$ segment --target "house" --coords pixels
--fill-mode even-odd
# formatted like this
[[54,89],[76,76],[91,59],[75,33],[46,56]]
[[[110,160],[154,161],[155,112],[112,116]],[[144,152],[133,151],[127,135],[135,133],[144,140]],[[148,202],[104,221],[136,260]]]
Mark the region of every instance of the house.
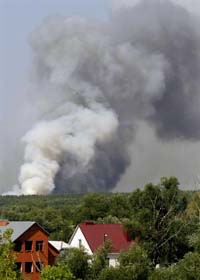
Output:
[[59,253],[57,249],[53,245],[49,243],[48,238],[48,234],[39,224],[35,222],[25,221],[4,221],[0,220],[0,232],[3,233],[8,229],[12,229],[13,231],[11,239],[14,244],[14,250],[16,254],[16,263],[17,269],[22,273],[24,280],[39,280],[42,267],[49,265],[54,265],[55,259]]
[[108,256],[109,266],[113,266],[115,267],[118,263],[117,259],[121,251],[128,250],[136,241],[130,241],[127,231],[124,231],[121,224],[95,224],[91,222],[84,222],[86,223],[79,224],[76,228],[72,236],[69,241],[69,245],[72,247],[84,247],[86,251],[89,255],[93,255],[94,252],[98,249],[103,246],[105,240],[110,240],[112,244],[112,249]]

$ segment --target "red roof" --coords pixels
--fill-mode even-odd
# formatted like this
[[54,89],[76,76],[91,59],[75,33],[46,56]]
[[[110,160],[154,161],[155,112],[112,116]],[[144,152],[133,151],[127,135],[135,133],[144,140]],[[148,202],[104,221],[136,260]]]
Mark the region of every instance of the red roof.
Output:
[[122,250],[126,250],[135,242],[133,241],[129,241],[128,239],[128,235],[127,233],[123,231],[122,226],[121,224],[97,224],[86,223],[82,224],[78,224],[89,245],[93,253],[95,251],[104,244],[105,238],[111,241],[112,243],[112,253],[118,253],[122,251]]

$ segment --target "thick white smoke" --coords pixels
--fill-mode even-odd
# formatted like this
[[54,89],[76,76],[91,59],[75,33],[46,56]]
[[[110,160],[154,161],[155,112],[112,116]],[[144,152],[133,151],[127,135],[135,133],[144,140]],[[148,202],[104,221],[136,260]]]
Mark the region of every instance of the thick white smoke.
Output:
[[82,108],[80,106],[71,110],[70,114],[51,121],[44,121],[40,123],[28,133],[24,138],[24,140],[27,144],[25,154],[25,160],[28,162],[22,166],[20,175],[21,191],[24,194],[47,194],[52,192],[54,188],[54,179],[59,167],[62,156],[65,152],[73,156],[77,160],[79,169],[87,168],[88,163],[94,154],[95,143],[108,141],[117,128],[118,123],[115,114],[111,111],[101,108]]
[[24,194],[47,194],[53,191],[59,193],[70,192],[105,191],[116,186],[130,162],[129,147],[133,142],[137,132],[137,125],[141,120],[151,125],[154,129],[157,136],[164,141],[185,139],[189,141],[195,141],[200,139],[199,111],[200,45],[200,35],[197,29],[197,21],[190,13],[183,8],[169,1],[153,0],[119,2],[115,7],[109,23],[102,23],[81,18],[50,17],[45,20],[39,29],[35,30],[31,36],[31,45],[34,53],[33,64],[33,75],[35,103],[41,110],[41,120],[25,135],[24,140],[26,144],[24,165],[22,165],[19,178],[20,186],[17,192]]

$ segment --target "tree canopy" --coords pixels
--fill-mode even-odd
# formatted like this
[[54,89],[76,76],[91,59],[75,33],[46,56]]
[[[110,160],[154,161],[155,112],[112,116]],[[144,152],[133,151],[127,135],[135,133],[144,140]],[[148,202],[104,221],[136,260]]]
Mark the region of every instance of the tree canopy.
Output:
[[48,266],[43,269],[41,276],[41,280],[74,280],[76,279],[70,271],[68,267],[64,264],[57,264],[59,265],[51,266],[53,267]]
[[[67,195],[61,196],[57,195],[43,196],[4,196],[0,197],[0,218],[15,221],[32,220],[37,222],[50,233],[50,239],[68,241],[77,224],[91,219],[94,223],[121,223],[128,232],[132,240],[137,239],[139,243],[126,252],[122,252],[119,258],[119,265],[116,269],[108,267],[107,258],[109,248],[101,247],[91,259],[83,249],[62,252],[55,266],[45,268],[42,273],[42,280],[82,279],[93,280],[116,279],[131,280],[136,279],[140,280],[173,279],[181,280],[190,279],[198,279],[195,273],[199,272],[200,236],[200,192],[191,192],[179,190],[179,181],[174,177],[167,178],[163,177],[158,184],[149,183],[144,188],[136,189],[129,193],[90,193],[83,195]],[[15,256],[11,254],[12,248],[10,237],[11,233],[7,232],[0,236],[0,279],[14,280],[19,278],[15,268]],[[154,269],[158,263],[160,268]]]
[[2,233],[0,233],[0,279],[11,280],[16,280],[21,279],[19,273],[17,272],[15,264],[16,258],[13,252],[12,253],[13,245],[11,241],[12,230],[8,229],[8,230]]

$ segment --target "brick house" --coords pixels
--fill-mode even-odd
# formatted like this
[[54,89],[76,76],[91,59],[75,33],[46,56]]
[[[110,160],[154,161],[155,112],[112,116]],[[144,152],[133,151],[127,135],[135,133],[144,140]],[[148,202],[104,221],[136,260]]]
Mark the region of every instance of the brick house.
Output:
[[106,239],[110,240],[112,244],[112,251],[108,254],[108,258],[109,266],[115,267],[118,263],[118,257],[121,251],[127,250],[137,242],[135,241],[130,241],[129,236],[127,231],[124,231],[121,224],[95,224],[91,222],[87,222],[78,225],[69,241],[69,245],[72,247],[84,247],[86,251],[89,255],[93,255],[93,254],[98,248],[102,247]]
[[17,269],[20,270],[25,280],[39,280],[42,267],[49,265],[54,265],[55,259],[59,253],[57,249],[49,243],[48,238],[48,234],[38,223],[34,222],[25,221],[21,222],[11,221],[0,221],[0,231],[3,232],[8,229],[12,229],[13,233],[11,239],[14,244],[14,250],[16,254],[16,259],[17,257],[16,263]]

